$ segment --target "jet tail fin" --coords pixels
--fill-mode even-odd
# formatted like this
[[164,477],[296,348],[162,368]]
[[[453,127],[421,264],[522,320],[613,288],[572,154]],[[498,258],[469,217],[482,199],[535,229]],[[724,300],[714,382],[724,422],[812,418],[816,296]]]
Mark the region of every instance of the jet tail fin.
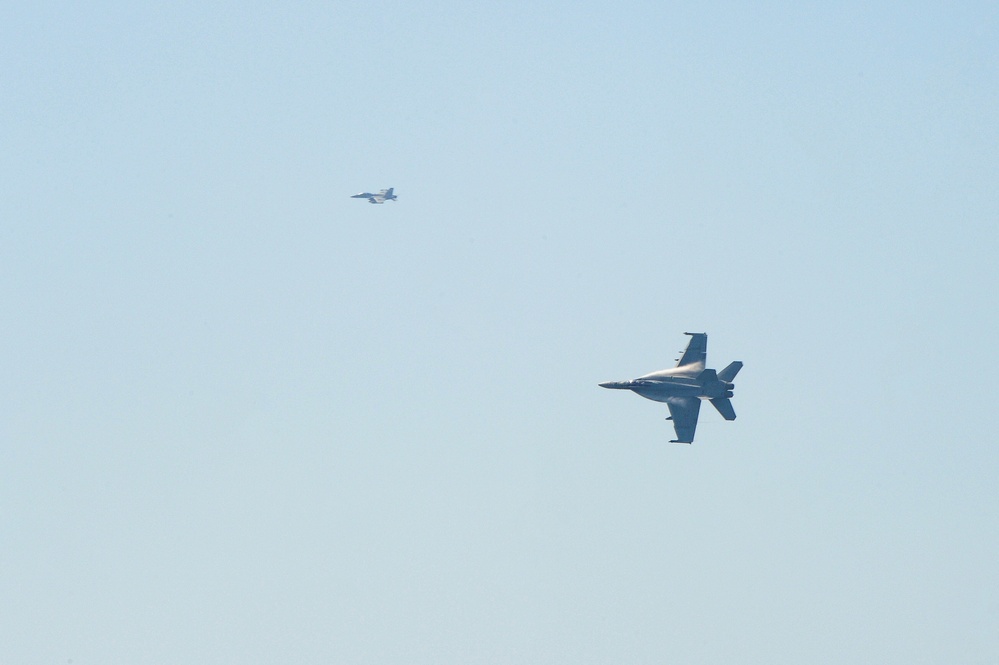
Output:
[[704,385],[716,383],[719,377],[717,375],[715,370],[711,369],[706,369],[699,373],[696,379],[700,385]]
[[725,419],[730,421],[736,419],[736,415],[730,399],[722,397],[724,398],[716,398],[709,400],[712,404]]
[[716,376],[722,381],[727,382],[731,382],[742,368],[744,364],[740,361],[734,361],[727,366]]

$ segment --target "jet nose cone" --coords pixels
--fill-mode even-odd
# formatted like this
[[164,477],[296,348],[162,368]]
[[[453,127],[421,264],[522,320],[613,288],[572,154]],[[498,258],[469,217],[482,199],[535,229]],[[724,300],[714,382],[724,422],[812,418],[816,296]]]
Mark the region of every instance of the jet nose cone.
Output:
[[608,382],[599,383],[598,385],[605,388],[612,389],[624,389],[629,387],[629,382],[625,381],[606,381]]

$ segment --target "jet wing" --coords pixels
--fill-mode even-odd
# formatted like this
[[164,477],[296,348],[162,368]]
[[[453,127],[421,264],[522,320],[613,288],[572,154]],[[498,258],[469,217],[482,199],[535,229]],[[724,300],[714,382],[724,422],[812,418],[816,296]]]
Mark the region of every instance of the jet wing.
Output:
[[677,367],[688,365],[695,365],[697,371],[703,370],[706,362],[706,357],[707,335],[704,333],[683,333],[692,337],[691,338],[686,349],[678,362]]
[[670,412],[670,418],[673,422],[677,438],[669,442],[674,443],[692,443],[697,423],[701,399],[694,397],[669,397],[666,402]]

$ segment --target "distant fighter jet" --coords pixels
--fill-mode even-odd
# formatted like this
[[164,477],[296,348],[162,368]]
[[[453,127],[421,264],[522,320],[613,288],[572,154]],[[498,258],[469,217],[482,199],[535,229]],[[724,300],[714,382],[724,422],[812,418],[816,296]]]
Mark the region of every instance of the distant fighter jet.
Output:
[[358,198],[367,199],[370,204],[383,204],[386,200],[395,201],[398,197],[393,194],[394,188],[382,189],[376,194],[365,192],[359,193],[351,196],[351,198]]
[[628,389],[648,399],[667,403],[671,416],[667,419],[673,421],[676,437],[671,443],[692,443],[697,423],[701,399],[708,399],[726,420],[734,420],[736,416],[730,399],[733,395],[734,385],[732,381],[743,366],[741,361],[732,362],[720,372],[710,369],[705,369],[707,337],[706,333],[684,333],[692,338],[675,368],[654,372],[629,381],[607,382],[598,385],[611,389]]

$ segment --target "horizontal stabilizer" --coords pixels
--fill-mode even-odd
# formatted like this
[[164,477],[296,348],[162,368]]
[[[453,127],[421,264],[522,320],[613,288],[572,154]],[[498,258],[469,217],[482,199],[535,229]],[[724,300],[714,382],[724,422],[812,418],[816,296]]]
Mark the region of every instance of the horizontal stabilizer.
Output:
[[732,382],[735,377],[744,365],[741,361],[736,361],[731,363],[720,372],[717,374],[719,380],[726,382]]
[[736,420],[736,415],[732,404],[729,398],[716,398],[709,400],[713,405],[724,418],[726,420]]

